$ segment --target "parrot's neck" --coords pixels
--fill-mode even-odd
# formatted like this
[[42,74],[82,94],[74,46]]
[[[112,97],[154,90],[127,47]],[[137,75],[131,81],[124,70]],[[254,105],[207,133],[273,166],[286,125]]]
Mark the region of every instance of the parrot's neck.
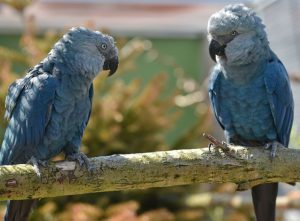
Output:
[[230,80],[230,81],[240,85],[246,84],[252,80],[262,75],[268,60],[271,58],[272,54],[268,44],[266,42],[256,38],[256,41],[250,41],[250,46],[247,44],[239,44],[240,48],[237,48],[234,41],[230,42],[226,48],[225,53],[226,51],[226,56],[218,58],[218,62],[220,65],[225,78]]
[[93,81],[90,79],[85,78],[84,75],[69,75],[64,78],[64,79],[68,85],[68,89],[72,92],[74,96],[78,97],[85,96],[89,93],[89,89]]
[[221,69],[225,78],[237,84],[242,85],[246,84],[256,78],[263,74],[265,67],[267,62],[264,60],[260,60],[262,61],[254,62],[249,64],[237,66],[223,65],[221,65]]
[[60,80],[62,84],[66,86],[64,90],[68,90],[70,96],[79,97],[83,97],[89,94],[89,90],[92,83],[94,79],[98,73],[98,68],[95,70],[91,70],[87,67],[82,67],[82,65],[79,61],[78,63],[72,62],[72,59],[67,60],[63,58],[57,54],[52,54],[42,61],[43,67],[47,72],[57,76]]
[[67,75],[68,80],[70,81],[68,84],[72,85],[73,88],[77,90],[82,89],[80,90],[88,92],[91,85],[96,76],[101,72],[103,67],[105,58],[101,54],[96,54],[88,48],[87,49],[83,48],[79,51],[76,51],[76,48],[69,48],[65,46],[62,42],[61,44],[53,48],[48,56],[50,61],[54,62],[55,64],[60,66],[59,69],[62,75]]

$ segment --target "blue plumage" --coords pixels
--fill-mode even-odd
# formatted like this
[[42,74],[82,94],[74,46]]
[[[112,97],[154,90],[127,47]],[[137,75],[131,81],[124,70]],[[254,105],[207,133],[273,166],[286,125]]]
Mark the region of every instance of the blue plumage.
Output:
[[22,163],[26,163],[32,155],[40,159],[47,159],[47,157],[42,157],[38,155],[39,151],[35,148],[45,148],[40,145],[44,137],[46,125],[50,119],[51,111],[51,106],[53,105],[56,87],[59,83],[56,78],[51,75],[34,70],[23,79],[20,81],[11,85],[6,99],[6,104],[7,110],[6,114],[9,118],[9,122],[8,127],[5,133],[0,155],[0,161],[1,165]]
[[[86,156],[79,151],[81,140],[84,130],[87,125],[92,108],[93,86],[92,82],[99,72],[103,70],[110,70],[111,75],[117,70],[118,64],[118,51],[114,44],[113,38],[109,36],[83,28],[73,28],[58,41],[45,59],[39,64],[29,71],[25,77],[14,82],[9,88],[5,103],[6,112],[5,116],[9,121],[0,152],[0,165],[8,165],[13,164],[26,163],[33,157],[40,161],[45,161],[50,159],[63,151],[68,159],[77,160],[80,164],[84,163],[88,163]],[[26,221],[33,201],[9,201],[5,217],[5,221]]]
[[[288,147],[290,134],[293,121],[293,112],[294,104],[290,85],[287,73],[284,66],[270,48],[265,30],[261,20],[254,11],[241,4],[230,5],[212,15],[209,20],[208,25],[209,52],[212,59],[217,63],[211,75],[209,90],[209,94],[211,102],[216,118],[224,131],[227,142],[237,145],[249,146],[249,147],[266,145],[266,148],[271,148],[271,159],[275,157],[276,148],[283,146]],[[258,221],[275,221],[275,211],[278,183],[271,183],[258,185],[252,188],[252,195],[256,217]]]
[[292,93],[289,81],[288,75],[283,65],[280,61],[276,61],[278,62],[272,63],[271,67],[267,70],[265,79],[265,83],[267,90],[267,94],[274,122],[276,128],[278,141],[284,145],[284,146],[288,147],[290,136],[290,134],[293,122],[294,114],[294,105]]
[[274,60],[266,61],[266,65],[261,72],[252,81],[245,85],[241,85],[235,84],[231,81],[225,78],[219,66],[216,66],[212,75],[209,90],[210,99],[217,119],[220,124],[225,131],[226,138],[228,141],[233,137],[237,135],[245,140],[262,141],[266,143],[275,140],[277,140],[287,147],[289,142],[289,137],[293,120],[293,99],[287,74],[285,69],[280,60]]

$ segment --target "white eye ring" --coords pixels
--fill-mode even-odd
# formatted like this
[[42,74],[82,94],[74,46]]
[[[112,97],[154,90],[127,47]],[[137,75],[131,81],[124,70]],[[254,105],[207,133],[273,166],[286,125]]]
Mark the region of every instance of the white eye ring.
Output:
[[233,36],[235,36],[239,33],[238,32],[234,30],[234,31],[231,32],[232,37]]
[[104,51],[107,47],[108,46],[104,43],[103,44],[102,42],[101,47]]

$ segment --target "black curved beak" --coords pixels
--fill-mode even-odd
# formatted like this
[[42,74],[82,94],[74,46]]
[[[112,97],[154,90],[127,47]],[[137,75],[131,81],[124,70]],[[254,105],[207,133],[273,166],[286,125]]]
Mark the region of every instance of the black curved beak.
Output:
[[215,63],[216,61],[216,56],[225,56],[225,51],[226,45],[220,45],[219,42],[213,39],[212,39],[209,45],[209,52],[210,56]]
[[109,76],[113,75],[116,71],[117,71],[119,62],[117,55],[116,57],[114,57],[108,60],[105,60],[103,67],[103,70],[110,70],[108,77]]

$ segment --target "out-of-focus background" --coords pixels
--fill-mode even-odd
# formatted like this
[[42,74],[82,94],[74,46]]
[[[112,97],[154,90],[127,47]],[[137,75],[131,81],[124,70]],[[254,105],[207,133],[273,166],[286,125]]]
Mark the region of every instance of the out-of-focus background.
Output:
[[[208,55],[206,32],[206,27],[209,16],[229,3],[243,2],[256,10],[266,24],[271,46],[283,61],[291,77],[295,99],[295,126],[293,130],[291,147],[300,147],[300,140],[296,130],[300,120],[298,108],[300,104],[300,31],[298,23],[300,19],[300,0],[261,0],[257,1],[195,0],[26,0],[0,0],[0,115],[3,116],[5,94],[10,83],[25,74],[28,69],[39,62],[48,52],[56,41],[72,26],[82,26],[107,32],[115,36],[120,52],[120,69],[111,79],[100,75],[95,82],[95,93],[92,116],[84,135],[82,149],[89,157],[117,153],[128,153],[175,149],[204,147],[208,142],[202,138],[202,132],[209,132],[222,139],[222,134],[212,116],[207,98],[207,77],[213,64]],[[254,219],[249,191],[236,194],[234,184],[198,184],[195,185],[136,191],[129,191],[62,197],[41,200],[31,217],[31,221],[173,221],[245,221]],[[299,220],[300,196],[299,187],[292,187],[281,183],[277,220],[288,221]],[[2,141],[6,122],[0,120],[0,137]],[[3,201],[0,205],[0,217],[4,215],[5,204]]]

